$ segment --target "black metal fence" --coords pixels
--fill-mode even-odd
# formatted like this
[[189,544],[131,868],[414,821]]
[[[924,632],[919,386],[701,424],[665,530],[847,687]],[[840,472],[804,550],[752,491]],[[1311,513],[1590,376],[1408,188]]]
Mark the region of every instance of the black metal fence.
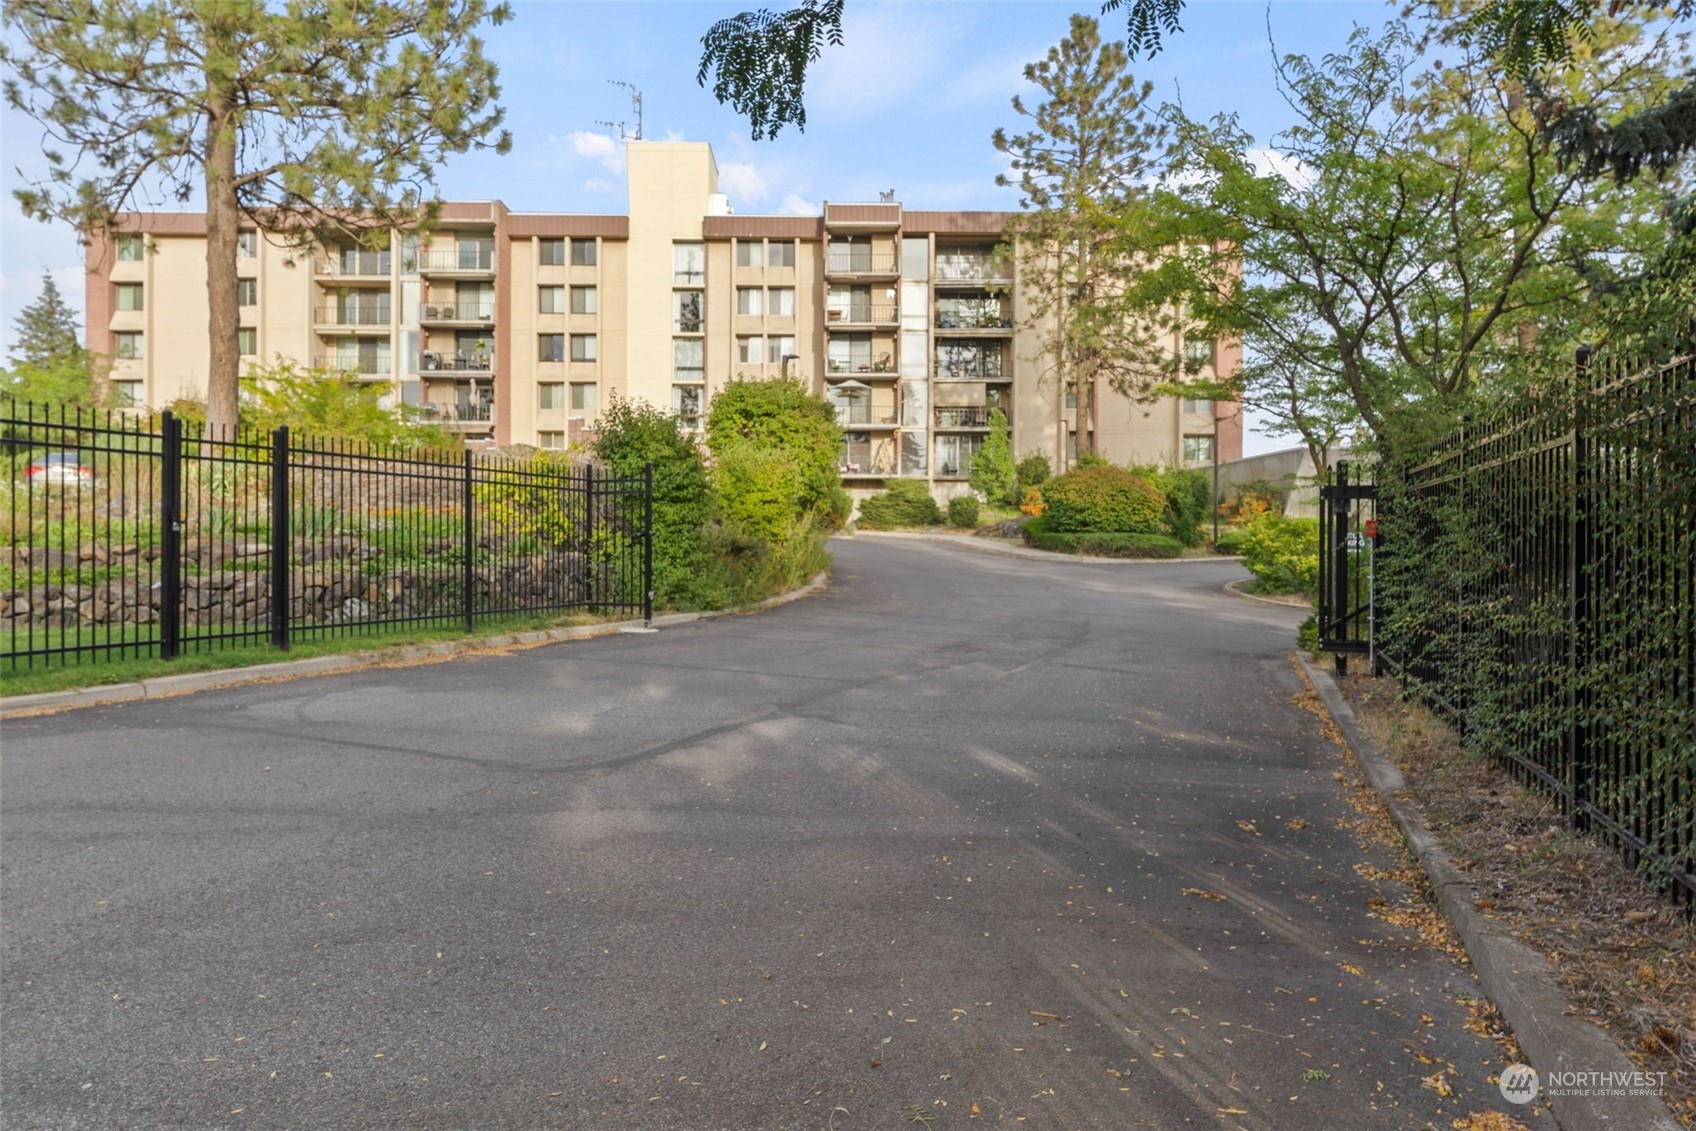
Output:
[[1374,569],[1377,544],[1376,485],[1348,461],[1339,461],[1331,472],[1330,481],[1321,486],[1319,522],[1320,549],[1318,582],[1317,623],[1320,648],[1335,654],[1339,674],[1345,673],[1348,653],[1373,653]]
[[1377,650],[1413,687],[1457,722],[1473,748],[1502,760],[1526,781],[1550,790],[1576,826],[1598,830],[1658,879],[1696,896],[1696,408],[1696,357],[1641,369],[1598,365],[1582,353],[1572,387],[1524,397],[1405,468],[1382,472],[1378,486]]
[[292,641],[370,635],[402,626],[459,628],[467,632],[490,617],[574,612],[652,617],[652,471],[620,478],[589,464],[567,465],[542,452],[527,458],[488,458],[466,451],[409,450],[291,437],[287,429],[218,436],[167,413],[155,420],[0,403],[0,447],[6,462],[5,557],[0,558],[0,669],[17,670],[111,659],[156,657],[266,643],[286,649]]

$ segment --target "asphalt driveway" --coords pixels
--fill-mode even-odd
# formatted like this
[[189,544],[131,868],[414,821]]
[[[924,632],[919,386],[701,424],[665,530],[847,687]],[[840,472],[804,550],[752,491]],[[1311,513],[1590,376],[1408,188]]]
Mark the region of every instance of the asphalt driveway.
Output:
[[831,586],[816,596],[763,613],[548,648],[75,711],[5,723],[0,768],[0,1118],[6,1128],[869,1128],[1014,1124],[1036,1127],[1445,1127],[1475,1111],[1510,1111],[1489,1077],[1504,1063],[1496,1043],[1467,1027],[1476,986],[1467,969],[1375,912],[1389,893],[1338,784],[1339,750],[1291,700],[1303,687],[1289,657],[1299,612],[1224,595],[1237,564],[1026,562],[921,541],[840,540]]

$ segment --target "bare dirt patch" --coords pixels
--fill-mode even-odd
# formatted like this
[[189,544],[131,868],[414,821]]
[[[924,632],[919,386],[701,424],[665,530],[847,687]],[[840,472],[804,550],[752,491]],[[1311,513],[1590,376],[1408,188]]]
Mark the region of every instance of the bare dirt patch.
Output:
[[1679,1123],[1696,1127],[1696,930],[1683,908],[1650,888],[1613,848],[1572,831],[1550,796],[1528,790],[1498,764],[1466,752],[1451,729],[1421,705],[1404,701],[1396,681],[1354,674],[1342,686],[1367,734],[1379,743],[1405,774],[1411,793],[1456,864],[1472,883],[1477,907],[1547,958],[1569,997],[1570,1011],[1603,1027],[1642,1071],[1667,1073],[1663,1097]]

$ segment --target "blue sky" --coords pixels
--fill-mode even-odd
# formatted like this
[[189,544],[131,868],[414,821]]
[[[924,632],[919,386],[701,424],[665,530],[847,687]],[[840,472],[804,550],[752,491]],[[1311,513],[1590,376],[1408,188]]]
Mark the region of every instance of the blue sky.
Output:
[[[514,21],[487,32],[487,52],[498,63],[514,148],[510,155],[470,154],[444,167],[437,182],[445,199],[499,198],[518,210],[622,213],[626,209],[622,148],[604,122],[635,123],[625,82],[642,91],[644,137],[711,142],[725,190],[739,214],[817,212],[822,201],[874,200],[888,189],[909,209],[1013,209],[1018,195],[993,183],[1004,162],[989,140],[996,127],[1022,128],[1010,100],[1022,92],[1035,101],[1021,70],[1064,36],[1073,11],[1098,12],[1095,3],[892,0],[848,0],[844,47],[827,49],[809,78],[807,131],[786,130],[774,141],[752,142],[746,124],[695,83],[700,38],[710,24],[751,6],[782,7],[785,0],[575,3],[517,0]],[[1393,6],[1372,0],[1188,0],[1181,32],[1157,56],[1132,63],[1135,76],[1155,82],[1155,102],[1181,100],[1192,116],[1234,111],[1257,138],[1267,142],[1289,119],[1276,87],[1268,28],[1278,53],[1324,54],[1342,49],[1353,25],[1378,25],[1395,15]],[[0,214],[0,357],[9,354],[17,312],[36,296],[44,268],[80,311],[83,287],[80,255],[73,232],[23,219],[10,192],[43,169],[37,124],[7,109],[3,117],[3,210]],[[1124,34],[1123,16],[1102,16],[1104,34]],[[1285,446],[1250,435],[1250,453]]]

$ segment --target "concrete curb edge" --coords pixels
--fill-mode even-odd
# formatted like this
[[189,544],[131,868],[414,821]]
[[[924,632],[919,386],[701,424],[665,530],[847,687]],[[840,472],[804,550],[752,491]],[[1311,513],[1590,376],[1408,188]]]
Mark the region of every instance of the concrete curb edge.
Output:
[[[642,625],[640,619],[404,645],[234,668],[161,676],[141,681],[0,698],[0,719],[123,702],[171,697],[202,691],[443,659],[465,653],[517,647],[525,648],[615,634]],[[655,616],[651,622],[654,629],[675,627],[706,619],[759,612],[811,595],[828,584],[829,571],[822,571],[802,587],[742,608]]]
[[[1301,656],[1301,665],[1370,782],[1384,802],[1405,840],[1428,874],[1442,910],[1456,928],[1484,990],[1512,1028],[1529,1061],[1545,1082],[1549,1072],[1615,1073],[1630,1074],[1639,1071],[1605,1031],[1568,1012],[1568,1002],[1545,958],[1503,931],[1473,904],[1473,889],[1431,832],[1426,831],[1422,811],[1407,795],[1405,778],[1382,749],[1362,731],[1353,710],[1331,676]],[[1568,1131],[1678,1131],[1664,1103],[1653,1096],[1609,1096],[1568,1095],[1546,1104],[1560,1127]]]

